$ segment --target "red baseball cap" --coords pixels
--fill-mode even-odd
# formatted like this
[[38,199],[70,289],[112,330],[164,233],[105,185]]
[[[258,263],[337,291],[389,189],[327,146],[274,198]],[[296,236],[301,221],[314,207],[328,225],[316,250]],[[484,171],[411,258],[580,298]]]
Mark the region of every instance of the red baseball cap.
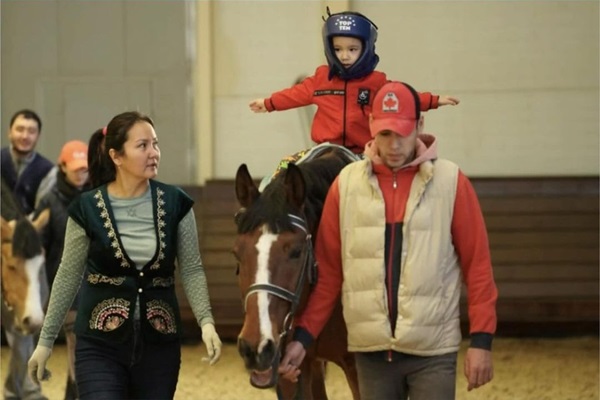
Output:
[[380,131],[389,130],[403,137],[409,136],[413,132],[420,117],[420,101],[417,92],[409,85],[402,82],[393,81],[387,83],[379,89],[374,99],[370,123],[370,128],[371,136],[375,137]]
[[86,143],[77,140],[73,140],[66,143],[62,148],[59,158],[59,163],[65,164],[66,168],[72,171],[82,168],[88,168],[88,163],[87,159],[88,151],[88,147]]

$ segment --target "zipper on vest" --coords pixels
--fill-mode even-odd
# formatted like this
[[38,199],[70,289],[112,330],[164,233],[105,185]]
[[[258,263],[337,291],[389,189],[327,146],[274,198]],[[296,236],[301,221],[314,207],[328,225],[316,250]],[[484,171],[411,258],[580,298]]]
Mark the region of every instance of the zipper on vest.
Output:
[[346,117],[347,109],[346,111],[347,105],[347,88],[348,82],[346,79],[344,82],[344,97],[343,104],[344,102],[343,111],[343,116],[342,137],[342,146],[347,147],[348,147],[346,143]]
[[387,359],[388,362],[392,362],[392,350],[388,350]]
[[393,174],[393,189],[396,189],[397,187],[397,174],[395,171]]

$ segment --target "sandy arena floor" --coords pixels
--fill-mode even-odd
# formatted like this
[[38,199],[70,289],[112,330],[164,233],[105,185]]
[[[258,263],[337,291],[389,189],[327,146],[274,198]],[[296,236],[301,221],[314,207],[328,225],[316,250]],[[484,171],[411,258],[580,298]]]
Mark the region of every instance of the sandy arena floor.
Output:
[[[494,343],[495,378],[487,386],[471,392],[466,392],[466,381],[462,373],[462,357],[468,342],[464,342],[459,361],[459,374],[457,378],[457,400],[595,400],[599,398],[599,343],[597,337],[563,339],[521,339],[497,338]],[[175,400],[236,400],[277,399],[273,391],[256,389],[250,386],[247,375],[234,344],[226,344],[220,362],[211,368],[199,359],[206,354],[203,345],[184,345],[182,369]],[[56,345],[49,366],[53,374],[52,380],[44,384],[43,391],[51,400],[62,400],[64,390],[66,357],[64,345]],[[330,400],[347,400],[351,398],[341,371],[337,366],[331,365],[327,383]],[[4,382],[10,349],[2,346],[1,359],[1,377]]]

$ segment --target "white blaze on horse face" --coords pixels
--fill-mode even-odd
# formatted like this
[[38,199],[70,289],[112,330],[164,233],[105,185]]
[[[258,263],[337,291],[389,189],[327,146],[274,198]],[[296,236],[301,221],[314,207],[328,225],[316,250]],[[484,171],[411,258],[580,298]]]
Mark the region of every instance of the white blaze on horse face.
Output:
[[25,302],[25,309],[23,318],[29,318],[29,323],[31,327],[40,328],[43,322],[44,313],[41,307],[41,293],[40,278],[41,268],[44,268],[44,256],[41,254],[33,258],[25,261],[25,269],[29,285],[27,292],[27,298]]
[[[266,284],[270,283],[269,261],[269,257],[272,245],[277,240],[278,235],[271,233],[266,225],[261,228],[262,234],[257,241],[256,248],[258,252],[257,261],[257,268],[255,280],[255,284]],[[273,341],[272,326],[269,314],[269,294],[264,291],[259,291],[256,295],[258,296],[257,300],[261,337],[262,339],[257,352],[261,353],[262,349],[269,339]]]

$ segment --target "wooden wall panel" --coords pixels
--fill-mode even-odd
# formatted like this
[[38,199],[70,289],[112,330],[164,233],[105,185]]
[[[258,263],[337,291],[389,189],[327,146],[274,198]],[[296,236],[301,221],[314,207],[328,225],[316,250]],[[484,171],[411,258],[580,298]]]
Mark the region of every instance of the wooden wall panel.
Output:
[[[471,179],[478,195],[487,226],[495,278],[499,291],[498,310],[498,334],[515,335],[598,334],[599,308],[599,178],[560,177],[556,178],[487,178]],[[243,319],[242,301],[237,285],[235,259],[231,253],[236,233],[233,217],[238,208],[232,180],[216,180],[208,182],[203,188],[189,187],[183,188],[197,200],[195,209],[200,235],[200,244],[208,281],[213,310],[220,331],[226,339],[235,340]],[[188,336],[200,335],[187,301],[180,296],[182,313]],[[464,331],[468,332],[466,300],[464,294],[461,304]]]

